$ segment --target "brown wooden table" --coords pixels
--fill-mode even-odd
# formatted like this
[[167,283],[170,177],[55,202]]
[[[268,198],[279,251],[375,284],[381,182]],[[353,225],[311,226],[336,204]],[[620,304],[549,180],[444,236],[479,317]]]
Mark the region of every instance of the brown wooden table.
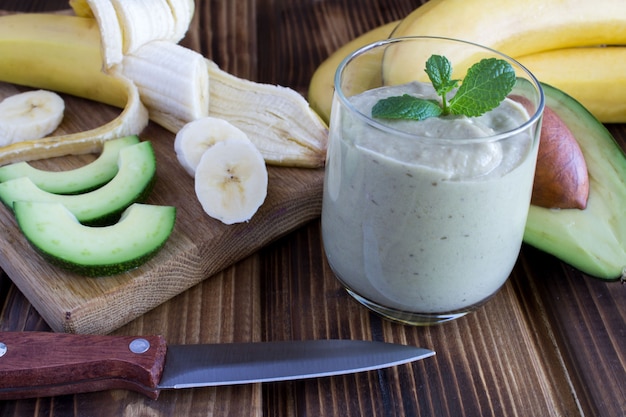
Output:
[[[199,389],[163,394],[157,402],[133,393],[118,391],[28,400],[0,402],[0,416],[277,416],[626,416],[626,287],[618,282],[604,282],[587,276],[544,253],[525,245],[512,276],[500,293],[481,309],[457,321],[430,328],[413,328],[387,322],[370,313],[350,299],[334,279],[323,255],[318,221],[313,221],[117,330],[116,334],[162,334],[172,343],[248,340],[281,340],[321,338],[369,339],[420,345],[437,350],[436,357],[409,365],[352,375],[303,381]],[[215,60],[222,68],[245,78],[289,86],[305,94],[312,71],[334,49],[362,32],[386,22],[402,18],[422,2],[417,0],[257,1],[198,1],[194,24],[183,43]],[[3,273],[0,277],[0,331],[51,330],[22,294]],[[67,9],[67,1],[33,0],[0,0],[0,10],[35,11]],[[626,147],[626,124],[608,126],[622,146]]]

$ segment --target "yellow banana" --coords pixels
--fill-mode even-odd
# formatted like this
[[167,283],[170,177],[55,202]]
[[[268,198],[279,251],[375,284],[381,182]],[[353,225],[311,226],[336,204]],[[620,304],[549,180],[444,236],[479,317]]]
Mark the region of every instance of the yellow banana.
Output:
[[[474,42],[496,50],[513,57],[531,54],[548,50],[579,46],[589,46],[605,44],[626,44],[626,2],[622,0],[551,0],[531,0],[522,2],[515,0],[432,0],[423,6],[417,8],[403,19],[393,33],[393,37],[422,35],[427,36],[440,36]],[[409,73],[415,71],[422,72],[425,60],[419,54],[399,48],[404,69],[390,76],[395,80],[404,80]],[[454,65],[456,59],[449,57]]]
[[[474,42],[514,57],[555,49],[571,47],[626,43],[626,3],[622,0],[600,0],[593,2],[586,0],[565,0],[555,1],[531,0],[523,3],[512,0],[480,0],[469,2],[462,0],[432,0],[424,6],[419,7],[404,18],[393,33],[394,37],[423,35],[453,38]],[[403,64],[386,67],[385,77],[392,83],[402,83],[423,74],[424,63],[433,51],[415,51],[410,45],[396,48],[386,56],[386,61],[397,60]],[[465,56],[466,50],[439,50],[435,52],[448,56],[456,68],[470,63],[475,57]]]
[[590,47],[568,48],[528,55],[516,59],[524,65],[541,81],[554,86],[564,91],[576,99],[601,121],[605,123],[626,123],[626,46],[615,46],[611,47]]
[[[337,50],[316,69],[309,85],[308,98],[312,106],[325,121],[329,120],[333,91],[333,78],[338,65],[350,52],[368,43],[386,38],[389,30],[393,29],[390,36],[430,35],[470,40],[503,52],[515,58],[523,56],[523,60],[541,81],[554,85],[576,98],[603,122],[626,122],[623,97],[626,87],[623,77],[626,60],[621,48],[606,48],[601,52],[596,45],[605,44],[626,45],[626,3],[622,0],[600,0],[594,3],[584,0],[571,0],[553,1],[533,0],[523,3],[507,0],[479,0],[472,2],[461,0],[431,0],[416,9],[399,22],[378,27],[351,41]],[[403,62],[401,74],[390,75],[397,83],[411,76],[416,71],[422,75],[426,57],[420,56],[411,50],[398,57]],[[458,60],[452,60],[456,68],[460,64]]]
[[12,162],[99,151],[105,140],[141,132],[148,122],[148,112],[141,102],[138,90],[133,82],[117,73],[106,74],[102,72],[102,62],[99,47],[99,35],[93,19],[62,15],[33,14],[0,15],[0,80],[6,82],[37,88],[52,90],[94,100],[124,109],[119,116],[111,122],[92,130],[61,136],[53,136],[31,141],[17,143],[0,148],[0,165]]
[[388,38],[400,21],[393,21],[375,28],[367,32],[348,42],[335,51],[320,64],[313,74],[310,82],[307,97],[311,107],[315,110],[327,124],[330,118],[330,112],[334,90],[334,76],[338,66],[344,58],[352,52],[364,46],[374,42]]
[[[146,61],[141,74],[127,72],[127,65],[109,67],[104,72],[100,33],[97,21],[93,18],[51,14],[23,14],[0,17],[0,81],[61,92],[125,108],[119,118],[95,132],[85,132],[69,138],[50,137],[22,144],[19,148],[0,148],[0,164],[21,160],[51,157],[71,153],[96,151],[100,142],[90,143],[96,132],[99,137],[122,136],[122,131],[110,128],[138,119],[129,117],[132,109],[141,108],[144,123],[133,125],[133,131],[123,134],[138,134],[147,123],[148,117],[139,96],[148,109],[152,120],[175,133],[189,118],[170,123],[174,119],[166,114],[175,102],[183,106],[192,106],[197,96],[189,94],[181,98],[176,94],[185,89],[171,86],[180,82],[194,82],[190,77],[174,79],[157,70],[163,66],[161,55],[139,56]],[[255,115],[244,122],[251,139],[259,148],[268,164],[307,167],[323,166],[326,151],[327,127],[298,92],[285,87],[261,84],[235,77],[220,70],[213,63],[207,70],[213,98],[198,94],[211,103],[212,113],[218,115],[226,109],[233,110],[236,114],[223,116],[234,118]],[[149,87],[156,85],[161,89],[151,96],[158,104],[147,100],[146,81]],[[132,56],[128,55],[124,57],[125,64]],[[228,90],[229,94],[216,94]]]

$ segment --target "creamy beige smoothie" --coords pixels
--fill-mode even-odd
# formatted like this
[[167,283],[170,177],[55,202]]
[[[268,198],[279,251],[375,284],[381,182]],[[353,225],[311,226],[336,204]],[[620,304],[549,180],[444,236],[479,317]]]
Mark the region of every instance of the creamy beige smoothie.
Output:
[[[324,245],[330,265],[345,287],[371,302],[394,309],[417,313],[434,314],[465,310],[485,300],[495,293],[507,279],[519,254],[530,199],[538,144],[529,128],[504,140],[488,142],[472,141],[466,138],[487,137],[514,130],[530,118],[522,105],[507,99],[497,108],[477,118],[455,116],[430,118],[422,121],[401,121],[377,120],[392,130],[363,121],[380,98],[405,94],[426,97],[437,97],[429,84],[412,83],[393,87],[382,87],[351,97],[350,102],[359,112],[339,111],[332,122],[322,212],[322,229]],[[413,135],[403,135],[400,131],[425,137],[419,140]]]

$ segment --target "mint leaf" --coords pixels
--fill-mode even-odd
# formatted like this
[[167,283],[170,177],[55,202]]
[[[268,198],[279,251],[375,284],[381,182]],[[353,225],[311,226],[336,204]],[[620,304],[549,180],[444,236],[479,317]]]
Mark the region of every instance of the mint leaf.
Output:
[[432,83],[435,90],[439,96],[444,96],[458,86],[460,80],[451,80],[452,70],[452,65],[448,59],[439,55],[432,55],[427,61],[425,71],[428,74],[429,78]]
[[437,101],[433,100],[426,100],[406,94],[400,96],[394,96],[379,100],[372,108],[372,117],[378,118],[391,119],[419,120],[423,120],[430,117],[436,117],[442,114],[443,110]]
[[453,114],[460,114],[470,117],[479,116],[497,107],[504,98],[509,94],[516,82],[516,75],[514,69],[504,60],[493,58],[484,59],[470,67],[460,87],[453,98],[450,100],[449,111]]
[[435,100],[420,99],[407,94],[380,100],[372,109],[372,117],[395,119],[422,120],[426,118],[452,114],[473,117],[479,116],[497,107],[506,97],[510,93],[516,82],[516,73],[510,64],[504,60],[495,58],[484,59],[470,67],[463,81],[453,97],[448,101],[448,94],[459,85],[459,80],[452,80],[452,65],[446,57],[438,55],[433,55],[427,60],[425,70],[437,94],[441,99],[441,105]]

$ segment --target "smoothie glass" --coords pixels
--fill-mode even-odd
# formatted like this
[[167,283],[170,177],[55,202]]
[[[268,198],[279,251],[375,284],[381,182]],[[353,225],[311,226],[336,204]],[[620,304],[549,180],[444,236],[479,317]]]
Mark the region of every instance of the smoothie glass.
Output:
[[[543,91],[534,76],[512,59],[488,48],[457,40],[428,37],[411,37],[385,40],[364,47],[345,59],[336,72],[322,210],[322,237],[327,259],[334,273],[353,298],[383,317],[410,325],[430,325],[458,318],[478,307],[495,294],[507,280],[518,258],[530,202],[544,102]],[[413,81],[429,82],[423,67],[407,68],[404,54],[423,56],[423,64],[431,54],[445,55],[455,68],[454,79],[463,79],[467,68],[481,59],[494,57],[508,61],[516,71],[517,81],[511,95],[513,113],[494,114],[488,121],[498,127],[493,131],[473,128],[473,124],[458,120],[448,121],[453,126],[442,130],[419,121],[387,122],[372,117],[365,101],[357,101],[360,94],[383,86],[396,89],[393,95],[402,95],[406,84]]]

